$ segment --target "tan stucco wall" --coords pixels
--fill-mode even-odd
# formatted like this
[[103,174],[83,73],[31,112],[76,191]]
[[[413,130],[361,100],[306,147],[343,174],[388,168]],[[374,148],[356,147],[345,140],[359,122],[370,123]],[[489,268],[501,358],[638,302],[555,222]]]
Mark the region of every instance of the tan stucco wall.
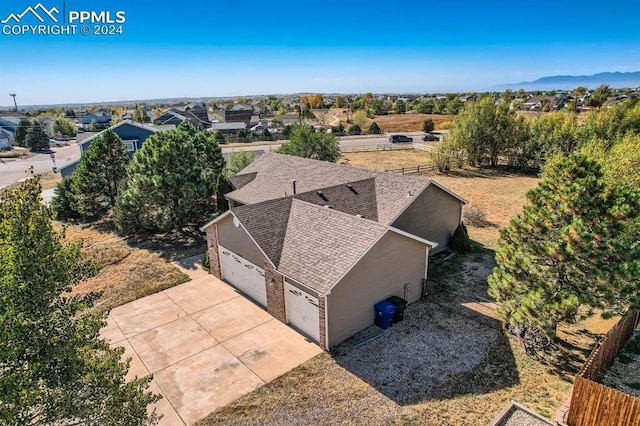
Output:
[[333,346],[372,324],[375,318],[374,304],[391,296],[405,297],[403,284],[411,283],[407,296],[409,303],[418,300],[422,293],[422,280],[425,274],[426,245],[392,232],[388,232],[333,289],[327,298],[329,323],[328,328],[329,346]]
[[226,217],[217,223],[218,231],[218,244],[238,254],[249,261],[259,266],[263,265],[264,257],[261,251],[249,236],[241,225],[237,229],[233,223],[233,214]]
[[397,228],[428,240],[438,243],[437,247],[431,250],[431,255],[445,249],[459,224],[462,206],[459,200],[434,185],[430,185],[392,225]]

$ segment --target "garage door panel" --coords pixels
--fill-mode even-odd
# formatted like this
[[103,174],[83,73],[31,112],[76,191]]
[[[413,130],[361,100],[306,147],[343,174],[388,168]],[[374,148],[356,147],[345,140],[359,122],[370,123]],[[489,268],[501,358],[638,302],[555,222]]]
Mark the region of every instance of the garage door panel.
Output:
[[318,299],[297,288],[286,282],[285,283],[285,308],[288,322],[313,339],[319,342],[319,304]]
[[261,268],[245,259],[241,256],[219,245],[219,253],[222,278],[263,306],[267,305],[266,289],[264,279],[264,270]]

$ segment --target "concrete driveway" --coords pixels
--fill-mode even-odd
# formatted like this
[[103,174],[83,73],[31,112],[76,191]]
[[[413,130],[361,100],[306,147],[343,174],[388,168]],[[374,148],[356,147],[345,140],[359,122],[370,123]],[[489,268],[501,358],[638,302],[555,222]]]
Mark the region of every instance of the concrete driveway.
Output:
[[189,282],[135,301],[112,310],[101,335],[115,347],[125,347],[124,357],[132,357],[128,378],[154,374],[151,390],[164,396],[156,405],[157,413],[163,415],[159,425],[191,425],[216,409],[225,405],[283,374],[323,351],[317,345],[273,317],[227,284],[196,268],[190,267],[184,270],[195,279]]

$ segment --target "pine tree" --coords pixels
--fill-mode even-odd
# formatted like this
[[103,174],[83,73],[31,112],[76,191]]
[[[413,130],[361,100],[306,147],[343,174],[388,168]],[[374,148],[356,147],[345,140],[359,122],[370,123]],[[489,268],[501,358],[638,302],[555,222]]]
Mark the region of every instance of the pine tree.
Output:
[[36,151],[45,150],[49,149],[49,138],[43,128],[41,124],[36,120],[34,120],[31,125],[26,137],[26,146],[30,148],[32,151]]
[[146,232],[188,231],[199,225],[216,210],[215,198],[218,176],[222,173],[225,163],[220,148],[211,134],[203,132],[197,132],[191,124],[185,122],[180,124],[175,130],[157,133],[148,138],[130,163],[128,169],[128,178],[123,186],[114,210],[114,220],[119,229],[125,233]]
[[126,147],[118,135],[110,130],[106,130],[92,141],[90,146],[83,154],[73,177],[73,192],[75,196],[74,209],[86,217],[100,217],[115,205],[116,199],[120,185],[126,174],[126,166],[128,162],[128,157]]
[[143,426],[148,423],[147,406],[159,398],[146,391],[152,376],[125,382],[128,364],[119,361],[124,349],[113,349],[99,337],[99,331],[104,325],[104,316],[85,311],[98,299],[96,294],[70,296],[71,287],[95,272],[94,268],[82,260],[80,244],[65,245],[61,234],[53,230],[48,209],[42,203],[39,178],[28,180],[17,188],[0,193],[0,295],[0,386],[2,393],[0,408],[0,424],[13,426],[23,425],[122,424]]
[[500,316],[512,326],[532,323],[553,337],[558,321],[576,321],[596,309],[602,310],[604,315],[621,314],[630,307],[640,307],[640,246],[637,241],[626,238],[624,225],[638,216],[640,195],[637,190],[626,190],[620,187],[607,190],[598,164],[578,155],[573,155],[559,161],[549,168],[538,186],[527,194],[528,203],[520,214],[500,233],[496,258],[497,266],[489,278],[489,293],[498,300]]
[[57,220],[62,220],[77,219],[81,217],[81,214],[74,209],[75,197],[73,191],[73,176],[64,179],[57,184],[54,190],[54,195],[51,201],[50,206]]
[[22,147],[26,146],[26,139],[31,126],[31,121],[26,118],[21,118],[18,124],[14,133],[14,140],[16,145]]

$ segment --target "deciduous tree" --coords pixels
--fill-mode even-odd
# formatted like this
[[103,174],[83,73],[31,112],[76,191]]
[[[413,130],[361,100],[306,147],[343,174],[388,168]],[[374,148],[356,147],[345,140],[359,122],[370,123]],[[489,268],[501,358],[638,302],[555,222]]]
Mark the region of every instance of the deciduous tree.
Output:
[[525,149],[525,153],[526,158],[531,160],[537,165],[542,165],[547,156],[555,152],[567,155],[574,151],[577,146],[579,137],[578,128],[577,116],[571,113],[557,112],[542,115],[532,121],[529,127],[529,133],[528,142]]
[[63,117],[59,115],[55,120],[52,126],[53,132],[58,135],[71,136],[75,136],[76,130],[74,126],[70,121]]
[[603,105],[611,94],[611,90],[608,85],[603,84],[594,90],[588,100],[588,103],[590,106],[599,107]]
[[141,105],[137,104],[136,104],[133,116],[133,120],[134,122],[138,122],[142,124],[148,122],[150,122],[150,118],[145,110]]
[[147,406],[159,398],[146,391],[152,376],[125,382],[128,364],[119,361],[124,349],[113,349],[98,336],[106,316],[87,312],[97,298],[96,294],[70,296],[69,292],[80,280],[89,277],[94,269],[81,258],[79,244],[63,244],[61,234],[53,230],[49,210],[41,203],[39,178],[29,180],[16,189],[4,191],[0,196],[0,292],[0,387],[2,394],[0,405],[0,423],[4,425],[56,425],[105,424],[147,425],[152,420],[147,414]]
[[489,279],[489,293],[498,300],[500,317],[511,325],[534,324],[550,336],[554,336],[557,323],[561,321],[575,321],[599,308],[607,315],[624,313],[627,309],[640,307],[640,244],[625,237],[625,223],[638,217],[640,205],[638,189],[624,189],[618,186],[606,189],[598,164],[581,156],[573,154],[552,165],[544,175],[538,186],[527,194],[528,202],[523,212],[510,222],[509,226],[501,231],[496,254],[497,265]]

